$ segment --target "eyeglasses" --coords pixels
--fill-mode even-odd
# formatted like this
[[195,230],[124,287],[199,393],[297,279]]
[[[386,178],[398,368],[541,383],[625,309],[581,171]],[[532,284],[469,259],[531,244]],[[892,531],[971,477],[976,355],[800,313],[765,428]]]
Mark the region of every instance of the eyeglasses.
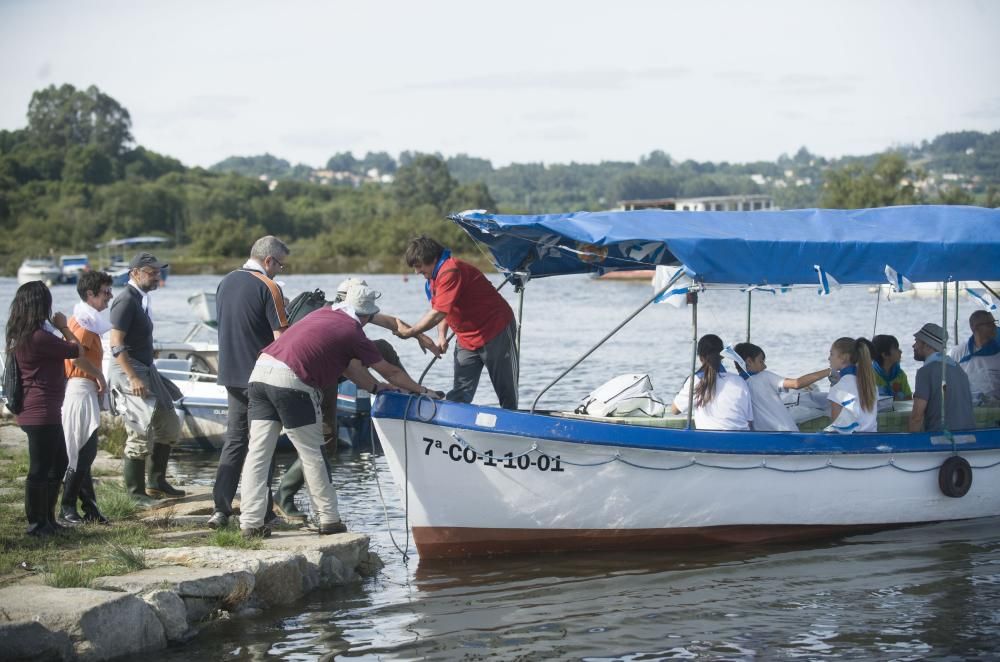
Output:
[[276,258],[272,256],[271,259],[273,262],[277,263],[278,266],[280,271],[283,271],[285,266],[283,263]]
[[107,289],[102,289],[99,293],[105,296],[112,297],[113,293],[111,289],[109,288]]

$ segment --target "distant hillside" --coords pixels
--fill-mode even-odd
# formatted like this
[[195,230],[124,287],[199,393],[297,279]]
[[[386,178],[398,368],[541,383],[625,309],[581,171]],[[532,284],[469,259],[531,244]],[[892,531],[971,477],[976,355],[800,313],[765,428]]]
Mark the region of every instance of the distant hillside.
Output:
[[[545,212],[608,208],[625,199],[764,193],[772,195],[780,208],[820,207],[827,172],[847,167],[872,167],[888,152],[905,158],[918,200],[933,201],[946,195],[984,204],[994,199],[1000,186],[1000,130],[989,134],[965,131],[945,134],[920,144],[891,147],[882,153],[829,159],[811,153],[804,146],[793,156],[783,155],[776,160],[740,164],[688,161],[678,162],[663,151],[656,150],[634,162],[569,163],[565,164],[516,163],[495,169],[488,159],[462,154],[449,157],[436,156],[444,160],[451,175],[460,183],[483,182],[499,206],[506,211]],[[408,165],[417,155],[404,151],[397,161],[384,152],[370,153],[359,159],[347,152],[332,156],[322,171],[301,164],[292,168],[287,161],[268,155],[256,157],[233,157],[213,166],[211,170],[279,180],[286,179],[358,186],[365,182],[387,182],[398,167]]]

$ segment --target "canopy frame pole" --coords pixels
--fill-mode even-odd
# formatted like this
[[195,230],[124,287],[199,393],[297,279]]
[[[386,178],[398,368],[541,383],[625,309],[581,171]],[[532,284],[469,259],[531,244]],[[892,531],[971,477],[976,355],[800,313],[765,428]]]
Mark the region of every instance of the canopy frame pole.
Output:
[[751,319],[752,297],[753,290],[748,290],[747,295],[746,329],[746,342],[750,344],[751,336]]
[[954,315],[954,337],[957,344],[957,340],[959,337],[959,291],[960,293],[959,285],[959,281],[955,281],[955,292]]
[[656,292],[637,309],[593,346],[589,349],[571,365],[540,391],[533,401],[529,412],[534,413],[540,399],[547,391],[581,363],[609,339],[647,307],[672,287],[684,274],[684,269],[679,269],[665,286]]
[[697,319],[697,314],[698,296],[697,292],[693,292],[689,296],[692,312],[692,352],[691,373],[689,378],[688,401],[686,429],[691,430],[693,427],[692,423],[694,404],[694,384],[697,367],[698,326]]
[[989,286],[983,281],[979,281],[979,282],[989,293],[995,297],[995,298],[1000,299],[1000,295],[999,295]]
[[945,336],[943,340],[944,346],[942,350],[941,362],[942,366],[941,389],[941,412],[942,430],[948,431],[945,402],[947,375],[947,362],[948,334],[947,330],[948,314],[948,282],[944,281],[942,285],[942,326]]
[[[518,367],[520,363],[521,347],[521,340],[523,320],[524,297],[525,289],[525,283],[521,281],[521,284],[515,288],[518,293],[518,310],[516,334],[516,352],[518,359]],[[519,369],[515,375],[515,394],[519,389]]]
[[[874,318],[873,325],[873,330],[872,337],[874,338],[877,332],[877,326],[879,310],[881,295],[881,291],[882,285],[878,284],[876,291],[876,305]],[[877,359],[881,357],[872,357]]]

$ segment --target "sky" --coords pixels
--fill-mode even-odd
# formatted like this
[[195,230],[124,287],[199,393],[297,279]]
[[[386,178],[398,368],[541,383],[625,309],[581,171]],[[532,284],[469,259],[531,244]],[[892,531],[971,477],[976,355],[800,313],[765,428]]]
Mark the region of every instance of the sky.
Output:
[[96,86],[130,111],[135,142],[193,166],[209,166],[233,155],[270,154],[319,168],[336,152],[413,151],[477,155],[494,163],[634,161],[656,149],[676,159],[739,163],[793,154],[802,146],[825,157],[874,153],[959,130],[1000,130],[1000,2],[989,0],[746,0],[645,0],[363,1],[100,1],[0,0],[0,129],[24,128],[31,93],[50,85]]

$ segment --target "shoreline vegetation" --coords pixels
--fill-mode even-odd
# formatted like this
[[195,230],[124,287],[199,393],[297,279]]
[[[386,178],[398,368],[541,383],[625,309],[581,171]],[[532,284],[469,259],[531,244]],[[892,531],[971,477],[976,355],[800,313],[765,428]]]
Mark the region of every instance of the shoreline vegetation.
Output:
[[94,85],[84,90],[66,84],[37,90],[29,101],[26,127],[0,133],[0,275],[14,275],[23,258],[87,252],[95,269],[106,267],[95,245],[114,238],[156,236],[170,240],[169,250],[158,250],[177,273],[224,273],[241,264],[254,240],[271,233],[293,247],[293,273],[408,273],[400,259],[409,238],[426,233],[478,265],[487,266],[463,231],[445,218],[448,214],[470,209],[533,214],[612,209],[622,200],[752,194],[770,194],[778,208],[858,208],[925,203],[1000,206],[1000,132],[959,131],[876,154],[828,159],[803,149],[772,161],[736,164],[676,160],[660,149],[633,161],[604,161],[600,163],[514,163],[496,168],[489,160],[470,156],[402,152],[397,159],[382,151],[355,158],[351,152],[337,153],[320,169],[266,155],[229,158],[205,170],[135,144],[129,111]]

